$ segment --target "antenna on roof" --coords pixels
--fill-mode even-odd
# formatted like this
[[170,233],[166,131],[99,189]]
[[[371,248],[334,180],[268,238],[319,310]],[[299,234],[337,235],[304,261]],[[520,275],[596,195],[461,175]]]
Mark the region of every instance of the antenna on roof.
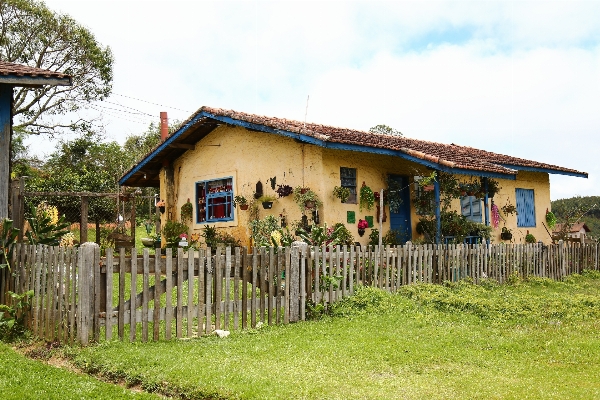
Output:
[[309,95],[307,95],[307,99],[305,113],[304,123],[303,127],[304,129],[306,125],[307,111],[308,109]]

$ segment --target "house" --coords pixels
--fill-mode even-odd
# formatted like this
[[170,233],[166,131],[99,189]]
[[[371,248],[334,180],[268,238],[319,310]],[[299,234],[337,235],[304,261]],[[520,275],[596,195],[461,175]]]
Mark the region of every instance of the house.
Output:
[[[568,237],[574,239],[585,239],[587,233],[592,232],[585,223],[581,222],[580,223],[576,223],[571,226],[568,230]],[[552,235],[557,238],[560,237],[561,232],[567,228],[560,224],[556,224],[553,230]]]
[[8,217],[8,201],[10,173],[10,145],[12,133],[12,118],[13,88],[26,86],[31,87],[40,87],[48,85],[65,85],[70,86],[72,83],[71,77],[65,74],[8,62],[0,61],[0,220]]
[[[418,182],[436,171],[458,177],[465,182],[481,181],[484,185],[493,180],[501,187],[493,199],[499,207],[512,205],[519,212],[503,215],[502,225],[512,229],[517,240],[528,231],[544,242],[552,240],[543,226],[545,210],[550,208],[550,189],[549,174],[561,174],[587,178],[587,173],[571,169],[467,147],[362,131],[207,107],[201,107],[171,135],[164,133],[162,142],[136,165],[123,175],[118,184],[133,187],[160,187],[160,197],[167,203],[163,219],[178,219],[180,207],[190,199],[194,208],[191,232],[200,232],[205,225],[222,228],[247,244],[249,214],[233,204],[234,197],[241,194],[250,199],[257,189],[273,195],[278,185],[311,188],[324,203],[315,213],[303,210],[294,203],[290,196],[281,198],[269,209],[259,208],[260,218],[270,214],[290,222],[305,219],[333,224],[342,221],[362,244],[368,243],[368,234],[359,238],[357,224],[360,219],[373,218],[378,228],[376,210],[361,209],[357,194],[364,183],[375,191],[395,186],[398,203],[392,211],[385,205],[387,218],[383,225],[383,232],[393,229],[402,233],[404,241],[420,238],[416,230],[420,212],[415,201],[420,189]],[[470,218],[489,225],[492,200],[466,195],[452,203],[452,208]],[[333,189],[337,186],[348,188],[354,196],[344,203],[333,197]],[[440,184],[435,180],[433,195],[438,227],[440,223]],[[492,241],[500,241],[500,227],[493,230]]]

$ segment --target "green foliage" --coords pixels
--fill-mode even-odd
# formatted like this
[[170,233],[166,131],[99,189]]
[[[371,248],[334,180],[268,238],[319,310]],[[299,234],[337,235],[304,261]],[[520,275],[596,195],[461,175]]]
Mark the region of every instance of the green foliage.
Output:
[[268,247],[272,245],[271,236],[274,231],[279,231],[279,227],[280,228],[278,219],[274,215],[269,215],[264,218],[255,220],[249,222],[249,227],[254,246],[261,247],[265,246]]
[[[457,211],[441,211],[440,215],[441,221],[442,237],[447,237],[452,236],[457,243],[461,243],[466,236],[479,236],[485,239],[490,239],[492,228],[483,224],[470,221],[464,216],[459,214]],[[434,216],[423,216],[417,224],[417,233],[424,235],[427,242],[431,243],[435,241],[436,227],[436,221]]]
[[550,230],[554,229],[555,226],[557,222],[557,218],[556,218],[555,214],[550,211],[547,211],[545,216],[547,225]]
[[380,124],[370,128],[369,131],[371,133],[381,134],[399,137],[402,137],[403,135],[400,131],[384,124]]
[[316,193],[308,188],[305,188],[298,186],[293,190],[293,199],[296,203],[300,209],[303,213],[306,208],[306,202],[315,202],[315,208],[319,208],[323,204]]
[[193,206],[189,199],[188,199],[186,203],[182,205],[180,211],[180,215],[182,222],[186,223],[187,222],[192,222],[193,212]]
[[13,255],[14,245],[20,230],[13,227],[13,221],[9,219],[5,218],[0,226],[0,270],[6,267],[11,271],[10,262]]
[[346,187],[335,186],[333,190],[333,195],[341,200],[342,203],[345,203],[348,199],[350,195],[350,189]]
[[[400,245],[406,242],[406,233],[398,230],[389,230],[386,234],[382,236],[382,245],[385,246],[389,245],[394,246]],[[379,230],[373,227],[369,236],[369,241],[368,245],[377,246],[379,243]]]
[[364,181],[360,189],[359,210],[361,211],[364,209],[371,210],[375,202],[375,198],[372,188],[368,187]]
[[168,245],[170,244],[171,247],[177,247],[177,245],[180,240],[180,235],[186,233],[184,234],[188,234],[189,229],[187,225],[178,221],[168,220],[164,225],[162,229],[162,233],[165,237]]
[[557,223],[561,224],[561,228],[557,235],[559,239],[566,239],[570,232],[572,225],[579,222],[585,223],[591,231],[588,236],[600,238],[600,206],[600,196],[589,196],[585,197],[577,196],[570,198],[553,201],[551,204],[552,210],[556,217]]
[[234,207],[238,205],[243,206],[248,204],[248,202],[246,198],[244,196],[240,195],[236,195],[234,198]]
[[536,239],[534,235],[529,233],[527,233],[525,237],[526,244],[527,243],[532,243],[530,244],[536,243]]
[[212,248],[210,249],[215,249],[220,246],[229,247],[240,247],[241,245],[240,241],[233,236],[225,232],[219,232],[214,226],[205,225],[204,230],[202,234],[205,240],[206,246]]
[[347,229],[346,225],[340,222],[335,224],[332,226],[333,232],[335,236],[335,240],[338,244],[343,245],[352,246],[355,241],[353,234]]
[[311,246],[319,246],[317,247],[333,245],[332,246],[347,244],[348,239],[353,238],[343,223],[338,223],[333,226],[328,228],[326,223],[322,226],[317,225],[313,225],[309,233],[304,229],[302,227],[298,228],[297,234],[301,239],[303,241]]
[[52,207],[46,207],[42,206],[34,207],[33,204],[30,208],[30,217],[27,218],[30,228],[26,233],[29,244],[35,245],[40,244],[51,246],[58,246],[60,242],[61,237],[68,233],[70,224],[66,220],[64,215],[60,216],[56,222],[53,221],[53,218],[49,211]]
[[25,332],[25,320],[30,309],[30,300],[33,296],[34,292],[31,290],[19,295],[13,292],[9,291],[10,298],[13,305],[8,305],[0,304],[0,340],[5,341],[10,341],[21,335]]
[[54,135],[61,131],[69,132],[74,131],[87,132],[95,125],[94,121],[81,118],[67,122],[58,121],[55,116],[70,113],[78,115],[77,111],[87,108],[91,103],[105,98],[110,95],[112,78],[113,56],[109,48],[101,46],[90,31],[67,15],[54,12],[48,9],[43,2],[28,0],[8,0],[0,2],[0,18],[2,22],[0,33],[0,57],[3,61],[17,63],[64,73],[72,76],[72,86],[56,86],[48,85],[39,87],[27,86],[15,88],[13,111],[15,119],[15,130],[36,134],[43,133]]

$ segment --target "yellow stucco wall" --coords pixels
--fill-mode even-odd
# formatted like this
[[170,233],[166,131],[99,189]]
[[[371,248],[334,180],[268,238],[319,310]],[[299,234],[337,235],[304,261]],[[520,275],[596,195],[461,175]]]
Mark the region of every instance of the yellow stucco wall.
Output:
[[[325,222],[330,226],[338,222],[346,222],[346,211],[355,211],[357,221],[371,214],[376,221],[376,209],[359,211],[359,204],[343,204],[332,194],[334,186],[340,186],[340,167],[357,168],[357,191],[363,181],[375,191],[385,188],[387,174],[408,175],[410,182],[411,200],[414,196],[413,176],[429,175],[431,171],[420,165],[394,157],[347,151],[326,149],[313,145],[300,143],[290,138],[223,125],[196,144],[195,148],[188,151],[173,164],[175,178],[174,213],[171,217],[178,219],[180,208],[188,199],[195,204],[195,183],[203,180],[233,177],[234,195],[242,194],[250,200],[258,180],[262,182],[265,194],[277,195],[271,188],[269,179],[276,178],[276,184],[309,187],[319,195],[324,204],[319,210],[321,223]],[[515,205],[515,188],[534,189],[536,206],[536,227],[527,229],[539,240],[550,241],[541,223],[544,219],[546,207],[550,207],[549,184],[548,173],[520,172],[516,181],[499,180],[502,188],[494,199],[500,208],[508,199]],[[270,214],[275,216],[284,215],[289,223],[301,218],[301,211],[290,195],[275,202],[271,210],[265,210],[259,206],[260,219]],[[248,246],[248,211],[241,211],[239,207],[235,209],[233,221],[213,223],[215,227],[224,228]],[[510,216],[506,222],[506,226],[513,229],[514,241],[524,241],[526,229],[516,229],[516,216]],[[369,231],[361,238],[356,224],[347,225],[359,243],[367,244]],[[418,218],[412,206],[411,213],[413,237],[418,237],[414,231]],[[190,226],[190,233],[201,232],[204,225],[193,222]],[[161,198],[166,199],[163,171],[161,177]],[[383,233],[389,231],[389,208],[385,207],[388,220],[383,226]],[[500,227],[492,233],[496,243],[500,240]],[[456,200],[455,208],[459,211],[460,203]],[[169,216],[163,214],[163,223]]]

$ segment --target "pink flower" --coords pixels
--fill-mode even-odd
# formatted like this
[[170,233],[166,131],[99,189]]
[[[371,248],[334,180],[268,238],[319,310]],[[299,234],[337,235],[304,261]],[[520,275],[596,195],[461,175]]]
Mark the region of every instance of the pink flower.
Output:
[[368,228],[368,222],[365,220],[360,219],[358,223],[358,229],[364,229]]
[[186,233],[182,233],[179,237],[181,238],[179,239],[187,240],[187,235]]

